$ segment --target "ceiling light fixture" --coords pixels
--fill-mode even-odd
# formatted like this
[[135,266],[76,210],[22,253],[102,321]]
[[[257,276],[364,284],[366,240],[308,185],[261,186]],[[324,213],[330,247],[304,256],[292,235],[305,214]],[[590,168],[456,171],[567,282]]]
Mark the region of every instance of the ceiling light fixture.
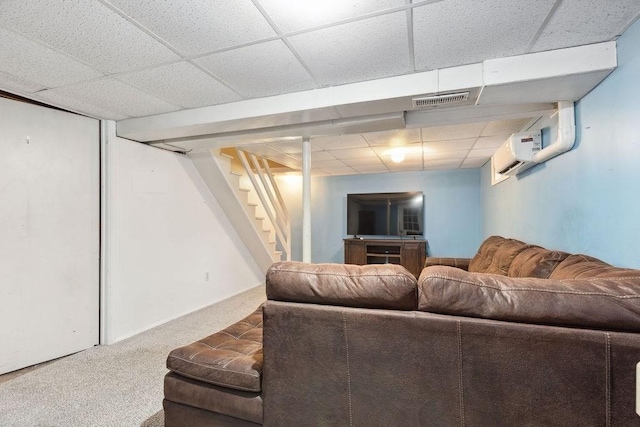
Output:
[[391,160],[395,163],[401,163],[405,158],[405,152],[403,148],[396,148],[392,150],[391,149],[390,154]]

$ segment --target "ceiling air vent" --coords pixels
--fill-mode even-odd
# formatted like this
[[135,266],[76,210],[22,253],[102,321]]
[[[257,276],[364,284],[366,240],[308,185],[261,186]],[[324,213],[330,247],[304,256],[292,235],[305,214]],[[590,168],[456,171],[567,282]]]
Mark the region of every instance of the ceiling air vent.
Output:
[[465,92],[461,92],[448,94],[438,95],[416,98],[412,98],[412,103],[414,108],[426,107],[443,105],[448,104],[452,104],[462,102],[467,100],[469,96],[469,91]]

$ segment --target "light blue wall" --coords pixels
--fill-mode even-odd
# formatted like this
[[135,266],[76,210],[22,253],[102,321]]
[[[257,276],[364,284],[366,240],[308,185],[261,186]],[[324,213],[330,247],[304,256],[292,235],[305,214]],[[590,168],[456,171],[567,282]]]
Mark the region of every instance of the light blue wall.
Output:
[[[343,262],[343,240],[346,236],[346,194],[353,193],[418,191],[424,192],[425,219],[425,237],[428,241],[429,254],[437,256],[452,256],[469,257],[475,255],[481,239],[480,169],[461,169],[421,172],[340,176],[316,178],[312,179],[312,262]],[[301,260],[301,221],[300,184],[293,186],[283,185],[284,195],[292,217],[293,243],[293,260]]]
[[493,187],[490,183],[490,168],[487,164],[482,170],[483,237],[497,234],[512,237],[551,248],[592,255],[615,265],[640,268],[640,48],[640,21],[618,39],[618,68],[596,88],[576,104],[576,143],[573,149],[527,172],[520,178],[511,178]]

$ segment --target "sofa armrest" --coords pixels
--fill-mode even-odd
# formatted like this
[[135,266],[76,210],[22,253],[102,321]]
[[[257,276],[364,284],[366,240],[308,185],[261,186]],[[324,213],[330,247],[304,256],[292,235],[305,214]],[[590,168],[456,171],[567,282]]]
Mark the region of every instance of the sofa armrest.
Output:
[[471,258],[451,258],[431,257],[427,257],[425,261],[424,267],[437,266],[446,266],[458,268],[463,270],[468,271]]
[[415,310],[417,306],[417,285],[415,277],[402,266],[389,264],[380,265],[314,264],[288,261],[273,264],[266,273],[266,293],[269,300],[369,308],[378,308],[404,310]]
[[531,278],[513,278],[497,275],[466,272],[456,268],[435,266],[424,269],[418,281],[418,310],[439,313],[527,323],[575,326],[611,330],[640,331],[640,277],[604,278],[558,280]]

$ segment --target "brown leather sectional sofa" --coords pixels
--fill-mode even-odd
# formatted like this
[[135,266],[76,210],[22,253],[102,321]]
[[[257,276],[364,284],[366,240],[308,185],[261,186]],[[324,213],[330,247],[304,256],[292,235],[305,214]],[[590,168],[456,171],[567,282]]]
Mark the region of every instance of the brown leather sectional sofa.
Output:
[[640,271],[613,267],[595,258],[548,250],[511,239],[488,237],[472,260],[429,258],[418,281],[402,267],[394,265],[363,266],[285,262],[272,265],[266,276],[268,302],[249,317],[207,338],[171,352],[166,363],[171,372],[165,377],[165,426],[245,425],[302,426],[621,426],[640,425],[636,407],[636,365],[640,360]]

